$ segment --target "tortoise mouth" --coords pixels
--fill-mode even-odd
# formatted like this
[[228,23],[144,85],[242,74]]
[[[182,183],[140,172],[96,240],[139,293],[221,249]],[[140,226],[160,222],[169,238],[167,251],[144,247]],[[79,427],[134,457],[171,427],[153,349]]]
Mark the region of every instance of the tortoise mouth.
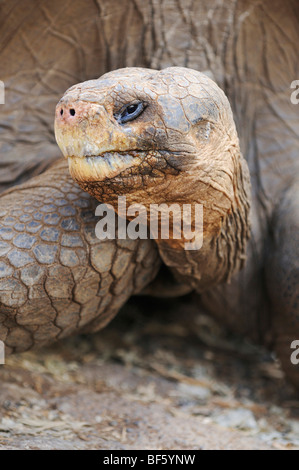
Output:
[[129,152],[105,152],[99,155],[87,155],[82,157],[68,156],[69,168],[72,177],[76,180],[81,182],[96,181],[100,182],[114,178],[118,176],[123,172],[131,168],[141,165],[146,157],[146,152],[134,150]]

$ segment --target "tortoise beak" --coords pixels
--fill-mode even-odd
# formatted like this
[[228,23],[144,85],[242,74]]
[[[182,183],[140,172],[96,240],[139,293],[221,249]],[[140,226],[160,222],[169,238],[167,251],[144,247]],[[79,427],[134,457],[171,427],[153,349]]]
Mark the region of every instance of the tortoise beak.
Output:
[[68,157],[70,173],[76,180],[81,181],[101,180],[116,176],[122,171],[130,167],[140,164],[141,160],[134,150],[137,146],[137,139],[131,136],[130,129],[124,129],[109,115],[104,106],[93,102],[88,102],[81,100],[68,99],[64,96],[57,105],[55,116],[55,135],[57,143],[66,159]]
[[110,118],[104,107],[98,104],[81,101],[71,101],[62,99],[58,104],[56,108],[55,119],[55,135],[57,143],[65,158],[72,157],[83,158],[89,156],[99,156],[104,153],[112,151],[118,151],[129,146],[127,144],[128,139],[117,128],[117,123],[113,123]]

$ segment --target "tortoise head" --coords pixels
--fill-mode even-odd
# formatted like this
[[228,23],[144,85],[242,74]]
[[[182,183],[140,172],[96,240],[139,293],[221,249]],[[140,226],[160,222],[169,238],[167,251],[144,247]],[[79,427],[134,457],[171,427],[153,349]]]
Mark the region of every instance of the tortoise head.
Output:
[[177,67],[171,67],[160,71],[140,68],[124,68],[107,73],[100,78],[75,85],[68,90],[59,102],[56,109],[55,130],[57,142],[64,156],[68,158],[70,173],[80,186],[101,201],[116,205],[118,195],[125,195],[128,202],[148,205],[152,203],[201,203],[206,211],[205,222],[210,231],[219,232],[223,218],[244,198],[249,199],[245,181],[246,165],[240,153],[239,143],[229,102],[221,89],[207,76],[194,70]]

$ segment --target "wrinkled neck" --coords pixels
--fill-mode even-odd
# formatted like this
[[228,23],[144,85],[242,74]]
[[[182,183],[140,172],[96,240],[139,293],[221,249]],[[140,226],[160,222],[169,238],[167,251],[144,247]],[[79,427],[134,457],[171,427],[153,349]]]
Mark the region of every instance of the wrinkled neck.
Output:
[[172,240],[157,240],[158,249],[163,262],[168,266],[179,281],[189,285],[200,292],[208,289],[220,283],[229,282],[233,274],[243,268],[246,258],[246,247],[250,232],[250,184],[247,164],[239,153],[237,160],[236,170],[234,176],[234,196],[229,209],[223,216],[218,217],[218,224],[211,220],[211,212],[203,205],[203,224],[202,243],[198,249],[186,249],[185,242],[175,245]]

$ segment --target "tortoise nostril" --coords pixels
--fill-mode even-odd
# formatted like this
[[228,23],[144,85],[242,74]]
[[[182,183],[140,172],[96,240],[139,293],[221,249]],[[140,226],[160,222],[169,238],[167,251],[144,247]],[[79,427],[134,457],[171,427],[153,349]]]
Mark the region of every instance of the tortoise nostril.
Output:
[[63,114],[63,109],[61,109],[60,111],[61,117]]
[[75,115],[75,109],[70,109],[70,113],[72,117],[73,116]]

